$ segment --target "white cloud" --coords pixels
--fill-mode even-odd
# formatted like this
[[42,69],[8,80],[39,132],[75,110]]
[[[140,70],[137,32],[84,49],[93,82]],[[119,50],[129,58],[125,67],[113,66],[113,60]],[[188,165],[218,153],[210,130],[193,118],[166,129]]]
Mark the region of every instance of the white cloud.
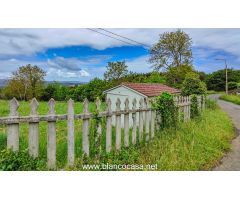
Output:
[[49,76],[53,76],[57,79],[62,78],[74,78],[87,77],[91,75],[86,71],[84,70],[74,71],[68,71],[64,69],[49,68],[47,72],[48,77]]
[[[26,65],[30,63],[33,65],[36,65],[40,67],[47,72],[46,80],[50,80],[59,80],[57,81],[73,79],[74,80],[78,80],[82,78],[84,78],[85,81],[89,79],[90,75],[88,71],[88,65],[86,64],[92,64],[90,63],[84,62],[78,59],[58,57],[59,58],[50,59],[46,61],[36,61],[20,60],[14,59],[0,60],[0,78],[8,78],[10,77],[12,72],[17,70],[19,68],[18,67]],[[61,62],[57,62],[60,58]]]
[[128,65],[129,72],[130,71],[141,73],[144,73],[152,71],[151,65],[148,62],[149,57],[147,56],[140,56],[142,57],[138,57],[134,59],[128,60],[126,61],[126,65]]
[[[43,51],[49,48],[54,48],[77,45],[86,45],[96,49],[102,50],[111,47],[117,47],[127,45],[126,44],[91,31],[87,29],[0,29],[0,55],[28,55]],[[215,49],[219,49],[239,56],[240,46],[240,29],[183,29],[193,38],[194,46],[203,46]],[[154,44],[158,40],[159,34],[160,34],[166,31],[176,30],[174,29],[107,29],[116,33],[133,39],[140,42],[150,45]]]
[[[29,61],[25,59],[17,60],[14,56],[22,56],[33,55],[39,52],[43,52],[50,48],[56,48],[77,45],[84,45],[101,50],[112,47],[118,47],[128,45],[121,42],[90,31],[86,29],[0,29],[0,59],[0,77],[8,77],[11,71],[15,70],[20,66],[28,64],[35,64],[41,67],[47,71],[51,68],[55,70],[55,73],[48,73],[48,79],[76,79],[79,77],[86,79],[86,80],[95,77],[102,77],[105,70],[105,63],[111,58],[108,56],[94,56],[82,59],[74,58],[63,58],[54,53],[54,58],[46,61]],[[226,52],[236,57],[232,64],[232,65],[237,66],[240,61],[240,42],[240,29],[184,29],[193,39],[193,46],[200,49],[194,53],[194,57],[212,65],[213,63],[212,69],[218,68],[216,62],[207,60],[210,55],[214,55],[216,52],[221,51]],[[175,29],[107,29],[121,35],[128,37],[145,44],[151,45],[158,41],[159,35],[160,34],[166,31],[177,30]],[[137,72],[147,72],[151,71],[150,64],[147,62],[148,58],[147,56],[141,56],[125,61],[129,67],[129,70]],[[207,64],[201,64],[203,65],[197,66],[199,70],[203,70],[207,67]]]

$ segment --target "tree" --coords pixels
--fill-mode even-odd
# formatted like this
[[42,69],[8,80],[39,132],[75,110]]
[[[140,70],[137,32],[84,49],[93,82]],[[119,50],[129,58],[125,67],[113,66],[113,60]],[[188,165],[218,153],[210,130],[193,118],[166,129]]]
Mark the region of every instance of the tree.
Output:
[[67,95],[68,95],[69,88],[66,87],[66,86],[59,84],[61,83],[56,82],[48,84],[44,90],[43,95],[42,94],[41,99],[47,101],[51,99],[49,98],[54,98],[55,100],[62,101],[67,99]]
[[12,77],[11,78],[8,82],[6,88],[7,92],[12,94],[18,98],[22,100],[26,100],[35,97],[37,98],[40,97],[43,91],[44,81],[44,77],[46,76],[46,72],[37,66],[33,66],[29,64],[28,65],[20,67],[17,71],[12,73]]
[[146,83],[166,83],[165,77],[161,74],[158,72],[152,72],[149,77],[148,77],[143,81]]
[[174,32],[166,32],[160,35],[160,39],[159,40],[150,50],[150,57],[149,62],[153,64],[154,70],[158,71],[163,68],[169,69],[171,67],[179,67],[185,65],[191,65],[192,61],[192,41],[188,34],[187,34],[181,30],[178,30]]
[[170,67],[168,71],[167,71],[165,75],[166,77],[166,81],[168,85],[178,88],[181,88],[182,84],[185,79],[187,73],[194,72],[193,67],[189,65],[181,65],[183,66],[175,67]]
[[80,85],[75,89],[73,96],[74,96],[73,98],[77,100],[82,101],[86,98],[90,101],[95,101],[97,97],[98,97],[103,100],[104,100],[104,98],[103,91],[107,89],[108,85],[107,81],[99,79],[100,78],[95,78],[90,81],[90,82],[86,84]]
[[107,70],[104,74],[105,81],[106,80],[110,81],[112,80],[119,79],[127,75],[128,73],[128,68],[127,70],[128,66],[124,63],[126,62],[108,62],[108,66],[106,66]]
[[[210,90],[220,91],[224,91],[225,89],[225,83],[226,79],[225,74],[225,70],[223,69],[224,70],[219,70],[208,75],[206,79],[207,88]],[[240,81],[240,70],[228,69],[228,82],[235,82],[239,83]]]
[[198,95],[207,93],[206,92],[206,86],[204,82],[200,80],[199,74],[198,74],[194,72],[191,72],[187,74],[182,86],[181,94],[184,96],[186,96],[194,94]]

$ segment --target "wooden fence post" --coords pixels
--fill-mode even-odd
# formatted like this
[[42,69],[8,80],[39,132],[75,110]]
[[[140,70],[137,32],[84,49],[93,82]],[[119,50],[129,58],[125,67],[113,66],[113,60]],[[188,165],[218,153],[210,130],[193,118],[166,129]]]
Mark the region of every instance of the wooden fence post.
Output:
[[29,154],[33,157],[35,158],[38,157],[39,149],[39,123],[38,114],[37,110],[39,105],[38,100],[37,102],[36,98],[33,98],[30,104],[31,109],[30,116],[35,118],[37,119],[32,122],[29,122]]
[[[82,146],[84,154],[87,154],[85,155],[89,156],[89,120],[88,118],[84,118],[83,120],[82,135]],[[83,103],[84,111],[83,109],[84,113],[84,114],[88,115],[89,114],[89,110],[88,109],[89,103],[87,99],[85,99]]]
[[201,96],[197,96],[198,108],[199,111],[201,111]]
[[136,144],[136,140],[137,126],[136,111],[136,102],[137,104],[136,98],[134,98],[132,103],[132,107],[133,111],[132,114],[133,123],[132,132],[132,144],[134,145]]
[[205,103],[206,99],[205,95],[202,95],[202,110],[205,110],[205,105],[206,101]]
[[112,117],[111,113],[112,115],[111,110],[111,101],[109,98],[107,101],[107,115],[106,119],[107,117],[106,121],[107,125],[106,123],[106,151],[108,154],[111,150],[112,146]]
[[143,111],[140,111],[144,108],[144,104],[143,106],[144,102],[142,98],[141,98],[139,102],[139,109],[140,107],[139,116],[139,141],[142,142],[143,138]]
[[[56,120],[54,119],[52,119],[48,121],[48,135],[47,152],[48,164],[48,168],[52,169],[56,168]],[[55,117],[55,103],[54,99],[51,98],[49,101],[48,106],[49,104],[49,116]]]
[[184,113],[185,115],[184,110],[185,112],[184,107],[184,97],[182,96],[180,97],[181,111],[181,121],[184,121],[184,115],[185,117]]
[[186,113],[186,118],[185,116],[187,122],[188,120],[188,96],[186,96],[185,99]]
[[176,108],[177,106],[177,111],[178,121],[180,122],[181,117],[179,116],[181,116],[180,112],[181,114],[181,109],[179,105],[180,103],[180,96],[176,96],[175,102]]
[[155,124],[156,116],[156,112],[152,107],[154,106],[151,106],[151,109],[153,110],[150,111],[151,115],[151,139],[153,139],[155,134]]
[[[116,150],[120,150],[121,148],[121,115],[120,113],[116,113]],[[121,106],[121,102],[119,98],[118,98],[116,102],[116,112],[120,111],[121,109],[120,104]]]
[[184,123],[185,122],[188,120],[187,117],[187,97],[185,96],[183,96],[183,109],[184,117],[183,115],[184,119]]
[[[145,111],[145,127],[146,139],[145,137],[146,141],[149,141],[149,137],[150,139],[149,135],[149,131],[150,117],[150,113],[149,112],[151,111]],[[146,97],[144,100],[146,110],[147,109],[149,109],[149,101]]]
[[192,101],[192,96],[189,96],[189,119],[191,119],[191,115],[192,115],[191,111]]
[[126,98],[125,103],[125,111],[127,112],[124,116],[124,143],[125,147],[128,147],[129,145],[129,100],[130,99]]
[[[7,125],[7,147],[8,149],[12,149],[14,151],[18,151],[19,149],[19,123],[11,123]],[[10,112],[9,116],[12,118],[15,118],[19,116],[18,111],[19,104],[15,97],[10,102]]]
[[[96,122],[98,123],[97,126],[97,135],[95,139],[95,144],[98,145],[94,147],[97,148],[97,154],[99,158],[100,155],[102,150],[101,147],[101,141],[102,133],[102,129],[101,120],[100,122]],[[101,109],[100,110],[101,104],[101,102],[99,98],[97,98],[95,103],[96,105],[96,109],[97,113],[100,113]]]
[[188,110],[189,112],[188,113],[188,117],[190,121],[191,117],[191,96],[188,96],[188,104],[189,102]]
[[71,99],[69,99],[68,104],[68,113],[67,117],[68,123],[67,121],[68,131],[68,164],[69,166],[73,166],[74,164],[74,156],[75,158],[74,150],[75,146],[74,137],[74,101]]

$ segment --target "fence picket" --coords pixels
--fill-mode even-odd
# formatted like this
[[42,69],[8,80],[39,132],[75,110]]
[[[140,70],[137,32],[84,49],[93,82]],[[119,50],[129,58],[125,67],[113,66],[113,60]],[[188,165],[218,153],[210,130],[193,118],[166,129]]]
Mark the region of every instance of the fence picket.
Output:
[[[121,148],[121,115],[120,113],[116,113],[116,150],[120,150]],[[120,108],[121,102],[119,98],[118,98],[116,102],[116,111],[120,111],[122,109]]]
[[[47,149],[48,167],[48,168],[52,169],[56,168],[56,120],[53,118],[48,120],[48,136]],[[49,104],[49,111],[48,115],[53,117],[55,114],[55,100],[51,98],[49,101],[48,106]]]
[[68,164],[69,166],[73,166],[74,164],[74,156],[75,158],[74,149],[75,145],[74,136],[74,101],[71,99],[69,99],[68,104],[68,114],[67,118],[68,122],[67,124],[68,128]]
[[[89,118],[85,118],[83,119],[82,136],[82,143],[83,153],[87,155],[88,157],[89,155]],[[85,99],[83,103],[84,110],[84,114],[87,115],[89,114],[89,109],[88,111],[89,104],[88,99]]]
[[188,96],[188,120],[190,120],[191,116],[191,98],[192,97]]
[[[12,149],[14,151],[18,151],[19,149],[19,123],[9,123],[7,126],[7,147],[8,149]],[[10,112],[9,117],[11,118],[15,118],[19,116],[18,112],[19,104],[15,97],[10,102]]]
[[128,147],[129,145],[129,100],[130,99],[126,98],[125,103],[125,111],[127,112],[124,116],[124,143],[125,147]]
[[205,95],[202,95],[202,110],[206,109],[205,108],[205,102],[206,98]]
[[184,112],[183,110],[184,117],[183,115],[184,121],[185,123],[187,120],[187,98],[185,95],[183,98],[183,108]]
[[136,108],[136,106],[137,102],[135,97],[132,103],[132,111],[133,109],[132,116],[133,123],[132,132],[132,144],[135,145],[136,143],[137,126],[136,111],[135,112]]
[[[98,121],[97,119],[97,134],[95,140],[96,147],[95,145],[95,147],[97,152],[96,156],[98,156],[98,159],[100,157],[102,149],[101,146],[102,129],[101,120]],[[96,110],[98,114],[100,113],[101,109],[100,110],[101,104],[101,102],[99,98],[97,98],[95,103],[96,105]]]
[[[68,110],[67,114],[56,115],[55,110],[55,103],[54,99],[50,99],[48,103],[49,109],[48,115],[39,115],[38,112],[39,103],[34,97],[31,101],[30,106],[31,111],[29,116],[19,116],[18,112],[19,104],[17,100],[14,97],[10,102],[10,113],[8,117],[0,117],[0,124],[7,124],[7,148],[15,151],[19,151],[19,124],[24,122],[29,124],[29,134],[28,138],[29,142],[29,154],[35,158],[38,157],[39,151],[39,125],[40,121],[47,121],[48,125],[47,142],[47,150],[48,168],[52,169],[56,168],[56,120],[67,120],[68,140],[68,165],[73,167],[75,154],[74,149],[75,144],[74,129],[74,119],[83,119],[82,132],[82,148],[85,155],[89,156],[90,150],[90,140],[89,136],[90,120],[96,115],[89,112],[89,103],[87,99],[84,100],[83,105],[83,113],[79,114],[74,114],[74,102],[71,98],[68,102]],[[125,107],[121,110],[121,102],[119,97],[116,102],[116,110],[111,110],[111,105],[112,103],[110,99],[107,100],[107,110],[101,113],[101,102],[98,98],[96,101],[96,110],[99,118],[106,117],[106,152],[110,152],[112,149],[112,123],[113,114],[116,118],[115,122],[116,136],[115,146],[116,150],[121,150],[122,140],[122,130],[121,115],[124,115],[124,146],[127,147],[131,144],[136,145],[137,141],[142,142],[145,136],[146,141],[154,138],[156,129],[159,129],[156,123],[161,123],[161,114],[152,108],[148,99],[140,99],[139,104],[139,108],[137,108],[137,100],[134,98],[132,102],[132,108],[129,108],[129,100],[128,98],[124,101]],[[178,107],[179,115],[179,120],[186,122],[191,119],[191,96],[178,96],[174,98],[174,104]],[[100,145],[95,147],[99,156],[101,152],[102,123],[98,123],[97,128],[97,134],[95,138],[95,142]],[[199,110],[202,111],[205,107],[205,96],[198,96],[197,101]],[[131,143],[129,140],[130,122],[133,122],[132,127],[132,132]],[[132,121],[129,121],[132,114]]]
[[107,101],[107,112],[108,114],[106,118],[107,118],[106,121],[107,125],[106,123],[106,152],[110,153],[109,152],[111,151],[112,145],[112,123],[111,108],[111,101],[109,98]]
[[[148,135],[150,134],[149,131],[150,117],[151,111],[146,111],[145,114],[145,129],[146,137],[146,141],[149,141],[150,136]],[[145,108],[148,109],[149,107],[149,101],[146,97],[144,100],[145,104]]]
[[36,98],[33,98],[30,104],[31,112],[30,111],[30,116],[36,118],[34,121],[30,122],[29,123],[29,154],[33,157],[35,158],[38,157],[39,147],[39,122],[37,108],[38,110],[39,105],[38,100],[37,102]]
[[[139,111],[139,141],[142,142],[143,138],[143,111]],[[144,108],[144,104],[143,106],[144,102],[142,98],[141,98],[139,102],[139,108],[142,109]]]
[[151,116],[151,139],[153,139],[155,135],[155,125],[156,115],[156,111],[152,110],[151,112],[150,110]]
[[197,96],[198,108],[200,112],[201,110],[201,97],[199,96]]

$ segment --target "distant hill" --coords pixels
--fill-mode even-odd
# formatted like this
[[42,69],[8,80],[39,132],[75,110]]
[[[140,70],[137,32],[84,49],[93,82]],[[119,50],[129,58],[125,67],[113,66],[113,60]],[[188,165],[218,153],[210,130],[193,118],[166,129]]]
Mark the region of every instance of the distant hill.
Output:
[[[71,86],[85,84],[87,83],[85,82],[71,81],[56,81],[63,85],[67,86]],[[4,87],[7,83],[8,79],[0,79],[0,87]],[[54,81],[45,81],[46,84],[54,83]]]
[[45,81],[46,84],[50,84],[56,82],[60,83],[61,84],[66,86],[70,86],[79,85],[86,84],[86,82],[71,81]]

